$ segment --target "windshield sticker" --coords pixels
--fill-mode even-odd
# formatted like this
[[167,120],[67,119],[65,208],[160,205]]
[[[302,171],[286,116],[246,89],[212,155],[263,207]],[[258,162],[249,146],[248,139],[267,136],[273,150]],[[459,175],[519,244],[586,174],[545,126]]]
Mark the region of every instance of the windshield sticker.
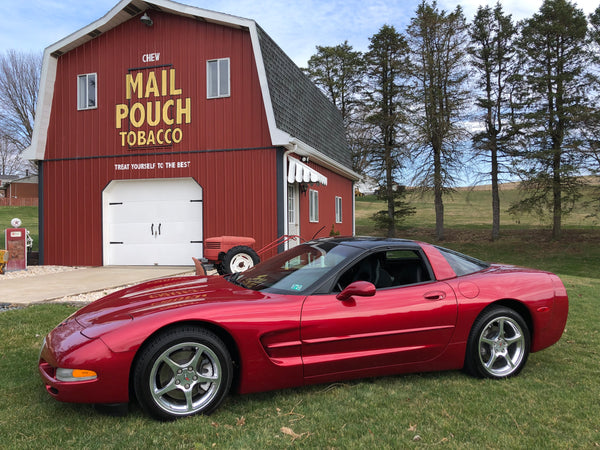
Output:
[[292,290],[298,291],[302,290],[302,285],[300,284],[293,284],[291,287]]

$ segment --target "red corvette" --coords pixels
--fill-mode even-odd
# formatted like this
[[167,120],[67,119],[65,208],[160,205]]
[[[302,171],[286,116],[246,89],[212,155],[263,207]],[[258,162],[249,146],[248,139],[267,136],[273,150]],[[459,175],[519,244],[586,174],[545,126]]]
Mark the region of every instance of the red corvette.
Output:
[[108,295],[73,314],[45,337],[38,366],[49,394],[60,401],[108,404],[127,403],[134,395],[144,410],[157,419],[166,420],[215,410],[232,388],[240,394],[355,378],[412,372],[462,369],[477,377],[503,378],[519,374],[530,354],[556,343],[563,333],[568,313],[568,296],[561,280],[551,273],[502,265],[491,265],[461,254],[428,244],[403,240],[367,238],[334,238],[314,241],[290,249],[244,272],[227,276],[189,277],[155,280]]

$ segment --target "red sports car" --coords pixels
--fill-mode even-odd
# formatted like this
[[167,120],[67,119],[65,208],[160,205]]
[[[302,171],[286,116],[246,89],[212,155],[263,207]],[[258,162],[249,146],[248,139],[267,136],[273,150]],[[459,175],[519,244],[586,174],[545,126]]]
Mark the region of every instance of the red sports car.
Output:
[[519,374],[531,352],[542,350],[560,340],[568,315],[568,297],[561,279],[548,272],[488,263],[436,246],[407,240],[367,238],[329,238],[298,245],[242,273],[225,276],[196,276],[155,280],[108,295],[76,312],[53,330],[44,340],[38,367],[49,394],[61,401],[105,404],[126,403],[135,396],[144,410],[157,419],[166,420],[215,410],[232,388],[240,394],[355,378],[412,372],[462,369],[477,377],[503,378]]

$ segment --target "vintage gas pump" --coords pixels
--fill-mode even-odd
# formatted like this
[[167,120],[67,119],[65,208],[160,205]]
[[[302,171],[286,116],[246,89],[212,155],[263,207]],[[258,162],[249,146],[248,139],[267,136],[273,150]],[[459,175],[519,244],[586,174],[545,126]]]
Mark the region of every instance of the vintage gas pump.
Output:
[[21,228],[21,219],[15,218],[11,222],[12,228],[5,229],[5,236],[6,250],[8,254],[8,259],[5,270],[8,272],[10,271],[27,270],[27,250],[29,233],[25,228]]

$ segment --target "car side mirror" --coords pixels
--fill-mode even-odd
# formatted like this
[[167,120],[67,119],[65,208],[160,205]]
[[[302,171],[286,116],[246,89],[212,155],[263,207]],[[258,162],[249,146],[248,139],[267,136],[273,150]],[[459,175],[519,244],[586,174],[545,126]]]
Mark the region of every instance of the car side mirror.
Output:
[[341,301],[345,301],[349,299],[353,296],[366,297],[374,296],[376,292],[376,288],[374,284],[366,281],[355,281],[349,285],[341,292],[335,297]]

